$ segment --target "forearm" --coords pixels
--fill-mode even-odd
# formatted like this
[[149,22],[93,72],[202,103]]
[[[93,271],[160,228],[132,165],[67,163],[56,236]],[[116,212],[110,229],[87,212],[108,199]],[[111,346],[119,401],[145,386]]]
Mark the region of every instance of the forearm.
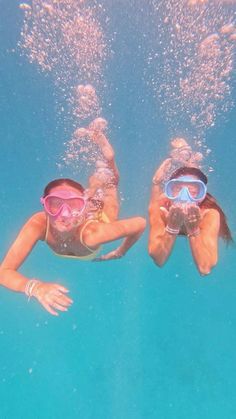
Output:
[[145,229],[146,225],[146,220],[140,217],[136,217],[131,221],[130,219],[129,231],[127,232],[127,236],[126,236],[121,244],[118,249],[118,251],[121,255],[125,255],[126,253],[140,237],[143,233]]
[[149,204],[150,206],[158,204],[157,203],[157,202],[162,194],[163,194],[162,185],[161,187],[161,182],[155,182],[157,183],[153,183],[152,186],[151,191],[150,204]]
[[170,255],[174,245],[176,239],[176,235],[171,234],[166,231],[163,231],[163,233],[159,235],[154,237],[150,237],[149,244],[149,254],[157,265],[162,266],[166,262]]
[[139,233],[131,235],[125,238],[121,244],[118,248],[118,253],[122,256],[126,254],[127,252],[134,244],[140,237],[142,233],[143,232],[139,232]]
[[201,234],[201,232],[199,235],[195,236],[190,236],[189,239],[190,246],[193,257],[194,260],[199,271],[202,275],[206,275],[210,273],[211,269],[216,265],[218,257],[217,245],[217,241],[216,243],[210,243],[209,241],[205,241]]
[[178,208],[173,208],[168,212],[164,206],[163,208],[159,201],[156,206],[153,205],[149,207],[150,230],[149,243],[149,254],[157,265],[162,266],[166,262],[170,255],[172,250],[182,222],[182,214]]
[[1,269],[0,267],[0,285],[1,285],[12,290],[16,292],[25,292],[25,288],[28,281],[28,279],[24,276],[16,271],[11,269]]

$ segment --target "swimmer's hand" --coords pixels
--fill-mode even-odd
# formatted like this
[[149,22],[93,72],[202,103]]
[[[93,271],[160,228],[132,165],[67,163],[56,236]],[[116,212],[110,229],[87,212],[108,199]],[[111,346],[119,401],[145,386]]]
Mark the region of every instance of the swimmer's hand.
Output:
[[159,184],[165,179],[166,175],[170,169],[171,168],[172,160],[171,158],[167,158],[169,159],[165,159],[159,168],[158,168],[153,177],[153,181],[152,179],[154,185],[158,185]]
[[181,205],[175,204],[170,207],[169,211],[163,207],[159,207],[164,214],[166,219],[166,231],[170,233],[171,234],[178,234],[181,228],[184,223],[184,213],[183,209]]
[[200,233],[199,224],[202,218],[201,215],[200,208],[195,204],[191,204],[193,205],[188,205],[185,210],[184,222],[188,237],[189,236],[195,236],[199,234]]
[[110,252],[106,254],[94,259],[93,261],[95,262],[99,262],[106,261],[114,259],[119,259],[123,257],[125,255],[119,251],[119,248],[117,248],[117,249]]
[[50,283],[40,282],[34,289],[32,294],[43,306],[48,312],[55,316],[58,316],[58,312],[55,310],[63,311],[67,311],[69,306],[74,302],[67,296],[65,294],[69,292],[66,288],[60,285],[55,283]]

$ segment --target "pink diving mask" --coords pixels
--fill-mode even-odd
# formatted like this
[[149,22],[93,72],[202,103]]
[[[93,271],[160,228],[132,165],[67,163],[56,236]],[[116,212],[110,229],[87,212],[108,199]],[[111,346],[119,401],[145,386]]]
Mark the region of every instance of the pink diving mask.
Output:
[[87,200],[82,196],[76,194],[70,191],[64,190],[53,193],[41,198],[40,201],[44,207],[45,211],[52,217],[57,218],[61,216],[68,218],[73,217],[73,218],[80,217],[84,211],[86,206]]

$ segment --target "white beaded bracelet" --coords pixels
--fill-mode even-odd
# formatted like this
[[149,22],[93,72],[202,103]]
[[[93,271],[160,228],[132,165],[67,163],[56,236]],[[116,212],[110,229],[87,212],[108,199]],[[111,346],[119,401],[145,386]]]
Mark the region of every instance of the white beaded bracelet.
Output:
[[179,229],[174,229],[170,227],[167,225],[165,229],[169,234],[174,235],[178,235],[179,233]]
[[26,295],[28,298],[29,301],[32,296],[33,296],[33,292],[36,286],[36,285],[40,284],[40,281],[35,279],[31,279],[33,280],[28,280],[27,285],[26,283],[25,289],[24,291]]

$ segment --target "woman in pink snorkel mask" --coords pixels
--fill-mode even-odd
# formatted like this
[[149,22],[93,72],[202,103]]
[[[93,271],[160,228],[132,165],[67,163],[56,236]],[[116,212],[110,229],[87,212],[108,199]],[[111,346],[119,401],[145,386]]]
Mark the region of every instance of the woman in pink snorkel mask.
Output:
[[[86,135],[99,146],[104,159],[97,161],[95,173],[89,178],[89,185],[86,190],[77,182],[70,179],[56,179],[48,184],[41,199],[44,210],[33,215],[23,227],[1,264],[1,284],[15,291],[22,292],[29,297],[35,297],[51,315],[58,315],[58,311],[67,311],[68,307],[72,304],[72,300],[67,296],[68,290],[59,284],[43,282],[37,279],[29,279],[17,271],[30,253],[35,245],[40,240],[45,241],[55,254],[61,257],[101,261],[121,258],[139,238],[145,229],[146,223],[144,218],[136,217],[118,220],[119,207],[118,192],[119,173],[114,160],[114,152],[104,133],[106,122],[103,118],[98,118],[86,129],[79,129],[78,135]],[[119,239],[123,239],[120,245],[114,250],[105,255],[98,257],[101,245]]]
[[149,238],[149,254],[157,265],[162,266],[168,259],[178,236],[185,236],[188,238],[193,258],[200,274],[205,275],[210,273],[212,268],[216,265],[218,258],[218,238],[221,237],[227,243],[232,242],[232,236],[224,213],[213,196],[207,192],[207,178],[199,168],[186,165],[175,170],[166,181],[166,173],[169,173],[172,163],[171,158],[164,161],[154,175],[149,208],[150,231]]

